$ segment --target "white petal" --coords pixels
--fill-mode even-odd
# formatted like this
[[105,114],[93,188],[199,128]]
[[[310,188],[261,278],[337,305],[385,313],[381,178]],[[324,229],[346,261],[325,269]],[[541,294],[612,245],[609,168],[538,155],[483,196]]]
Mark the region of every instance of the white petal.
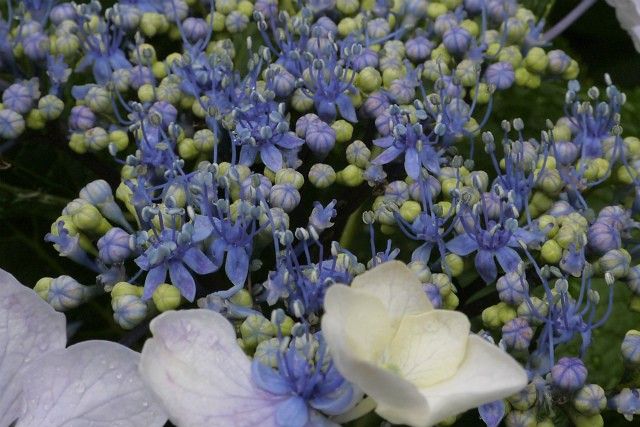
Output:
[[413,419],[420,419],[427,416],[427,408],[426,401],[415,386],[394,373],[377,366],[378,359],[391,340],[394,330],[385,308],[377,298],[357,289],[337,284],[329,288],[325,297],[325,313],[322,319],[322,330],[337,368],[345,378],[357,385],[378,403],[376,411],[390,422],[411,424]]
[[364,361],[376,363],[390,342],[395,332],[385,307],[379,299],[361,290],[339,284],[335,284],[329,288],[325,296],[324,305],[325,313],[323,319],[327,324],[328,329],[323,325],[323,333],[330,345],[338,346],[350,355]]
[[34,360],[49,351],[64,348],[66,344],[65,316],[57,312],[43,300],[32,290],[22,285],[10,274],[0,268],[0,426],[8,425],[20,415],[22,403],[20,396],[21,383],[19,379],[21,369],[25,363]]
[[519,391],[527,385],[527,376],[525,370],[509,355],[494,345],[476,335],[471,335],[468,340],[466,357],[455,376],[436,385],[420,390],[427,400],[430,410],[429,418],[424,420],[424,425],[432,425],[448,417],[490,402],[507,397]]
[[219,313],[203,309],[166,312],[154,319],[150,326],[153,336],[143,347],[140,368],[144,380],[162,402],[172,422],[182,427],[247,426],[274,426],[277,406],[283,399],[262,391],[255,386],[251,380],[250,360],[238,346],[232,325]]
[[356,277],[351,284],[352,288],[364,291],[378,298],[386,307],[393,321],[397,321],[405,315],[417,314],[434,309],[432,305],[428,299],[417,276],[403,263],[399,261],[388,261]]
[[163,426],[167,418],[160,406],[144,385],[138,373],[139,354],[119,344],[106,341],[86,341],[61,350],[55,350],[39,360],[29,364],[24,375],[24,391],[25,413],[20,419],[16,427],[56,427],[60,426],[71,427],[144,427]]
[[468,318],[463,313],[445,310],[435,310],[423,314],[405,317],[401,322],[398,330],[384,358],[383,363],[398,371],[403,377],[414,384],[419,388],[428,387],[451,377],[456,373],[465,357],[470,325]]

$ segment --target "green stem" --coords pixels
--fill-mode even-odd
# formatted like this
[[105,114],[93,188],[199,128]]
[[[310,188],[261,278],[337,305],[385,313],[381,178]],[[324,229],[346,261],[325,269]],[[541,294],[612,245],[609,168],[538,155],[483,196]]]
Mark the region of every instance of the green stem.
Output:
[[17,200],[24,200],[33,201],[34,199],[38,202],[46,205],[65,206],[69,201],[67,199],[33,190],[16,187],[12,185],[0,182],[0,190],[15,195]]
[[362,224],[362,219],[361,221],[363,206],[361,205],[350,215],[344,228],[341,236],[339,242],[340,246],[349,249],[352,242],[355,236],[359,231]]

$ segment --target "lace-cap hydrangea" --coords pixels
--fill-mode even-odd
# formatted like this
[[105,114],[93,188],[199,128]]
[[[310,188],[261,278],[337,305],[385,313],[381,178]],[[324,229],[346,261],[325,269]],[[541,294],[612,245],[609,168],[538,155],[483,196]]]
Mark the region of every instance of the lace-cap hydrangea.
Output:
[[137,372],[139,354],[117,343],[96,340],[81,342],[65,349],[66,331],[64,315],[58,313],[32,290],[19,283],[12,275],[0,269],[0,347],[4,353],[0,363],[0,425],[26,427],[76,425],[86,425],[89,420],[96,426],[118,426],[123,427],[146,426],[163,426],[166,420],[164,413],[144,386]]
[[506,397],[522,389],[527,383],[527,373],[511,356],[477,335],[469,335],[470,325],[468,318],[460,312],[433,309],[418,279],[405,264],[390,260],[355,278],[350,286],[337,284],[328,289],[325,299],[325,314],[322,320],[322,329],[337,368],[346,378],[356,384],[376,402],[376,412],[390,422],[415,426],[430,426],[468,409]]

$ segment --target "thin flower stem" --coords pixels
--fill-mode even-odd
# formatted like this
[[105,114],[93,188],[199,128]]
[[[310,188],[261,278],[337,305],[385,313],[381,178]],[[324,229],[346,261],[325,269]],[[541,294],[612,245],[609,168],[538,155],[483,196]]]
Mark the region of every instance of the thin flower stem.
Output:
[[542,39],[546,44],[551,41],[563,32],[585,13],[589,8],[595,4],[597,0],[582,0],[582,2],[577,6],[561,20],[553,26],[553,27],[543,34]]

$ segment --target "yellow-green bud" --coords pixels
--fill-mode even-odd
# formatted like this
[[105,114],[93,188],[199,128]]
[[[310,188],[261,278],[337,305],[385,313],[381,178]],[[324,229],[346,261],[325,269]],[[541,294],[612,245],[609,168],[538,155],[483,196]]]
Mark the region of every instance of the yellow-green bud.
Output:
[[530,204],[536,208],[539,212],[543,212],[547,210],[552,206],[553,202],[547,195],[541,192],[535,192],[532,197]]
[[537,396],[537,391],[535,383],[530,383],[523,389],[517,393],[513,395],[508,397],[508,401],[514,409],[523,411],[529,409],[535,404]]
[[558,243],[558,245],[564,249],[568,248],[570,244],[575,243],[578,237],[581,232],[575,225],[571,225],[567,223],[562,225],[553,239]]
[[51,283],[54,279],[50,277],[44,277],[40,279],[39,279],[33,289],[42,299],[46,301],[49,291],[51,284]]
[[129,142],[129,138],[126,132],[119,130],[114,130],[109,133],[109,143],[114,144],[117,150],[117,151],[121,151],[127,148]]
[[283,168],[276,172],[275,179],[275,184],[290,184],[294,186],[298,190],[303,186],[304,182],[304,178],[302,174],[294,169],[288,168]]
[[399,211],[402,218],[409,222],[413,222],[421,212],[421,204],[415,201],[410,200],[404,202],[401,206]]
[[382,74],[382,78],[383,84],[387,89],[393,81],[400,79],[404,76],[403,70],[398,68],[386,68]]
[[563,78],[567,80],[571,80],[576,79],[578,75],[580,70],[579,68],[579,64],[575,60],[571,60],[570,64],[567,69],[563,72],[562,77]]
[[25,123],[28,128],[34,130],[39,130],[43,129],[46,125],[46,120],[42,112],[38,109],[32,109],[27,113]]
[[498,307],[498,315],[501,322],[501,326],[518,316],[517,315],[516,309],[512,307],[505,303],[502,302],[497,305]]
[[330,187],[336,180],[336,174],[334,170],[330,165],[317,163],[313,165],[310,169],[308,174],[308,178],[312,185],[320,189]]
[[356,86],[360,89],[366,93],[373,92],[379,89],[383,81],[382,77],[379,71],[375,67],[368,66],[361,70],[357,75],[355,82]]
[[85,145],[89,150],[94,151],[100,151],[104,149],[108,146],[109,142],[109,136],[106,130],[100,127],[93,127],[93,128],[86,130],[84,134],[85,138],[84,139]]
[[77,212],[72,215],[72,220],[74,225],[79,229],[83,231],[88,231],[92,232],[97,230],[100,226],[104,218],[103,217],[96,207],[90,204],[86,204],[80,208]]
[[443,306],[445,309],[452,310],[458,307],[459,303],[459,299],[457,295],[455,293],[451,292],[450,293],[443,297]]
[[538,47],[534,47],[529,50],[524,60],[526,66],[529,71],[540,74],[544,72],[548,66],[549,60],[544,49]]
[[60,99],[54,95],[48,94],[41,98],[38,102],[38,109],[41,113],[45,120],[51,121],[59,118],[64,109],[64,102]]
[[133,295],[139,297],[143,295],[144,288],[140,286],[136,286],[131,284],[127,282],[117,282],[113,287],[111,291],[111,295],[112,299],[115,299],[127,295]]
[[541,215],[537,220],[539,229],[544,232],[546,236],[551,238],[555,236],[559,229],[558,222],[556,218],[550,215]]
[[617,169],[616,176],[619,181],[624,184],[628,185],[633,183],[638,176],[638,172],[632,167],[628,167],[623,165]]
[[232,303],[240,306],[249,308],[253,306],[253,301],[251,295],[249,291],[245,289],[242,289],[239,291],[230,298],[230,300]]
[[293,94],[291,101],[291,104],[295,111],[300,113],[304,113],[310,110],[313,106],[313,99],[305,95],[300,89],[296,89]]
[[353,125],[345,120],[336,120],[331,126],[334,131],[335,131],[336,135],[336,143],[344,143],[350,141],[352,137],[353,133]]
[[249,349],[254,349],[261,342],[269,339],[275,336],[277,332],[275,327],[271,322],[261,315],[249,315],[240,326],[240,332],[244,342]]
[[446,5],[439,3],[434,3],[432,2],[428,4],[427,9],[427,14],[429,18],[434,19],[441,15],[446,14],[448,10],[446,6]]
[[552,264],[558,264],[562,257],[562,249],[556,241],[552,240],[547,240],[542,246],[540,253],[542,258],[545,263]]
[[489,90],[489,86],[485,83],[479,83],[479,84],[471,88],[471,92],[470,94],[472,99],[476,99],[477,103],[482,104],[487,104],[491,98],[491,94]]
[[190,138],[184,138],[178,145],[178,152],[181,158],[186,160],[190,160],[195,158],[199,155],[200,151],[196,145],[195,141]]
[[215,135],[210,129],[202,129],[197,131],[196,131],[193,137],[193,140],[196,147],[200,152],[208,152],[212,151],[217,142]]
[[153,293],[152,296],[153,301],[157,309],[161,312],[177,309],[180,305],[181,301],[181,294],[179,289],[175,286],[165,283],[159,285]]
[[144,103],[151,102],[155,99],[155,91],[153,85],[147,83],[140,86],[137,92],[138,97],[140,101]]
[[562,141],[570,141],[571,139],[571,128],[565,124],[558,124],[553,128],[552,133],[553,139],[557,142]]
[[499,328],[502,326],[499,315],[498,310],[496,306],[491,306],[483,310],[481,317],[483,322],[486,328],[495,329]]
[[337,172],[336,177],[338,183],[350,187],[356,187],[362,184],[364,180],[363,175],[363,170],[354,165],[349,165],[341,171]]
[[451,253],[445,256],[444,264],[453,277],[457,277],[461,275],[464,271],[464,260],[459,256],[455,254]]
[[338,32],[343,38],[350,34],[356,32],[359,26],[356,20],[350,17],[342,18],[338,24]]

